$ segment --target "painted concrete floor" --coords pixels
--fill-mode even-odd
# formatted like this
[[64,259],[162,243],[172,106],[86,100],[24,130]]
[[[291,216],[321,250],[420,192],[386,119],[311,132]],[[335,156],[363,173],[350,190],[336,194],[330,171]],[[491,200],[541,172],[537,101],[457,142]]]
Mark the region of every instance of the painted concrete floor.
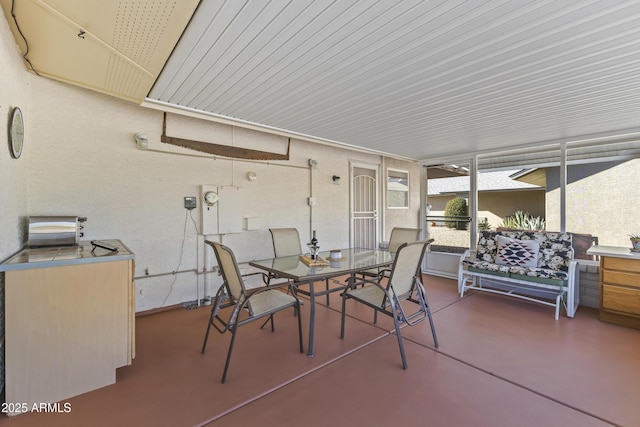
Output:
[[[380,315],[376,326],[370,309],[349,302],[345,338],[339,339],[341,299],[334,293],[329,307],[317,303],[316,353],[312,359],[297,350],[297,322],[291,311],[277,314],[275,334],[256,323],[240,328],[226,385],[220,382],[230,334],[212,333],[205,355],[199,354],[209,314],[208,306],[191,310],[177,309],[136,318],[137,355],[132,365],[118,370],[116,384],[63,401],[71,404],[70,413],[32,413],[11,417],[0,417],[0,426],[250,426],[373,426],[390,425],[423,426],[640,426],[640,331],[600,322],[595,309],[580,307],[575,318],[554,320],[554,308],[496,295],[477,293],[458,298],[455,281],[431,276],[424,277],[440,345],[435,350],[427,322],[402,329],[409,369],[403,370],[391,319]],[[302,308],[303,332],[307,349],[309,301]]]

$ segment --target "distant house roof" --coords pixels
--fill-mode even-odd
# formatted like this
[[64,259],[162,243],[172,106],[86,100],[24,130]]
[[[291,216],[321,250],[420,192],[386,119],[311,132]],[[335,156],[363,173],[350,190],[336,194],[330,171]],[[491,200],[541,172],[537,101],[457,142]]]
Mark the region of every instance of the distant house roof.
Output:
[[[478,176],[478,191],[504,191],[541,190],[545,188],[543,187],[515,180],[511,175],[518,174],[522,169],[512,170],[485,172],[480,172]],[[469,192],[470,182],[468,176],[458,177],[431,179],[427,180],[428,188],[428,195],[432,196],[449,194],[464,193]]]

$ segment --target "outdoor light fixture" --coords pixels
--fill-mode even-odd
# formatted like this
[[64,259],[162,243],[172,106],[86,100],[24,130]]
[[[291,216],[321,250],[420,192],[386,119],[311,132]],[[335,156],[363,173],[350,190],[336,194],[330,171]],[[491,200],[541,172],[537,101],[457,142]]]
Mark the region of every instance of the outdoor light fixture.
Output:
[[145,150],[148,148],[148,135],[142,132],[139,132],[135,134],[135,139],[137,146],[138,149]]

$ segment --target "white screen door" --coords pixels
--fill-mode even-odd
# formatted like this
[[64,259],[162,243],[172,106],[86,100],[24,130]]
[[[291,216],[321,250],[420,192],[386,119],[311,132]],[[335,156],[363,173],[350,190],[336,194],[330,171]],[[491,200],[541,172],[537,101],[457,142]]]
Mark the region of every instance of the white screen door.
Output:
[[378,190],[377,179],[378,171],[376,166],[372,166],[352,164],[351,171],[351,247],[356,248],[374,249],[378,247],[378,226],[377,222],[378,212]]

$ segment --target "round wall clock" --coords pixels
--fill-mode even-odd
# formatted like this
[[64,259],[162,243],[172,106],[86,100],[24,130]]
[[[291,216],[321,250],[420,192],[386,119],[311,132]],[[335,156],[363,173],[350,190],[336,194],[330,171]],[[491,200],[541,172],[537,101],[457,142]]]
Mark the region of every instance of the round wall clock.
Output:
[[22,152],[24,140],[24,123],[22,113],[19,107],[14,107],[11,112],[9,126],[9,139],[10,150],[12,157],[16,159],[19,158]]

